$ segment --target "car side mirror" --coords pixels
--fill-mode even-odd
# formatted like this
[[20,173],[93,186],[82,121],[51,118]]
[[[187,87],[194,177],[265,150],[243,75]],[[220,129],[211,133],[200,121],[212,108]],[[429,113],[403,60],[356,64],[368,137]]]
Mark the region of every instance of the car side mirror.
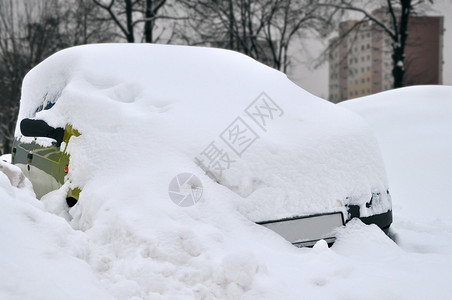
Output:
[[59,147],[63,141],[64,133],[64,128],[56,128],[49,126],[46,122],[42,120],[28,119],[26,118],[21,121],[20,126],[21,133],[25,136],[32,137],[45,137],[53,139],[56,141],[56,146]]

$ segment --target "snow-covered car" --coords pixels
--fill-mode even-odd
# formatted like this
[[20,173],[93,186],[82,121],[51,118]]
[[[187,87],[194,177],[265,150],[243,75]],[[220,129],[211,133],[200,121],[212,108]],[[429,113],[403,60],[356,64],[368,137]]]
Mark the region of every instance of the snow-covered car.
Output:
[[185,209],[203,210],[226,206],[251,221],[273,230],[297,246],[311,245],[321,238],[333,243],[336,229],[356,217],[368,224],[374,223],[387,232],[392,220],[392,207],[383,163],[376,140],[365,122],[357,115],[308,93],[294,84],[283,74],[236,52],[210,48],[138,44],[103,44],[70,48],[56,53],[29,72],[24,80],[15,142],[13,146],[12,163],[17,164],[32,182],[38,198],[54,190],[66,194],[68,206],[72,206],[78,201],[84,208],[114,201],[130,201],[134,199],[146,199],[153,211]]

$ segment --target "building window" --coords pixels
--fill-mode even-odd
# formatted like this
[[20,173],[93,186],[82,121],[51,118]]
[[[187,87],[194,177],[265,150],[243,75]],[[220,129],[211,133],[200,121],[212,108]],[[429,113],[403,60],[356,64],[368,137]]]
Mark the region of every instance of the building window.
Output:
[[367,55],[367,61],[371,60],[370,59],[370,55]]
[[367,77],[367,82],[370,82],[370,77]]
[[361,80],[361,83],[364,83],[365,81],[363,77]]

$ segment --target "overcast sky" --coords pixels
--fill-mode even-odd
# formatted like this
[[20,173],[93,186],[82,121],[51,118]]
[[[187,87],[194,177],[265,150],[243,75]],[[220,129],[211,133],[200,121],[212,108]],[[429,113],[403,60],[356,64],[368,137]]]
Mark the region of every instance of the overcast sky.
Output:
[[[304,54],[297,58],[289,76],[292,80],[306,90],[318,96],[326,99],[328,96],[328,64],[324,63],[320,68],[313,70],[306,67],[303,63],[310,62],[324,49],[325,45],[318,41],[307,41],[299,47],[294,47],[294,50]],[[447,54],[452,53],[452,0],[434,0],[433,11],[428,14],[436,15],[440,15],[444,16],[444,26],[445,30],[443,38],[444,45],[443,50],[443,58],[444,62],[443,69],[443,85],[452,85],[452,56]]]

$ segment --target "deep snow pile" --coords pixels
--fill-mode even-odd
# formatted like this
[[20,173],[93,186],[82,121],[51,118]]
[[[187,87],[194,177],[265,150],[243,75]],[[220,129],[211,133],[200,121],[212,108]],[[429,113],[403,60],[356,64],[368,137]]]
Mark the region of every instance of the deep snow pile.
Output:
[[43,204],[36,199],[29,181],[23,175],[18,167],[10,165],[0,160],[0,256],[0,299],[74,299],[74,292],[83,287],[84,294],[94,299],[108,299],[109,295],[87,263],[79,258],[83,256],[87,246],[86,237],[81,233],[73,230],[67,222],[62,218],[45,211]]
[[[83,187],[80,202],[67,213],[64,201],[64,188],[36,200],[27,184],[14,186],[0,172],[0,238],[2,245],[0,252],[0,296],[7,298],[74,299],[146,299],[151,298],[244,299],[321,299],[442,298],[452,295],[448,274],[452,266],[451,230],[447,229],[437,231],[441,238],[430,231],[416,232],[418,225],[404,227],[396,232],[404,242],[401,249],[377,228],[353,221],[339,231],[337,243],[330,250],[322,240],[311,249],[297,249],[277,235],[249,221],[246,217],[283,216],[287,213],[332,208],[336,203],[295,201],[298,197],[311,201],[315,190],[324,188],[324,196],[335,195],[335,202],[353,192],[356,197],[375,188],[387,188],[375,143],[362,122],[350,113],[305,93],[280,74],[237,54],[221,51],[212,56],[210,50],[187,50],[191,61],[207,61],[192,70],[185,65],[184,73],[178,72],[186,60],[178,59],[178,47],[156,47],[169,55],[142,62],[140,71],[149,77],[136,77],[129,60],[138,60],[144,48],[137,46],[135,55],[121,57],[121,46],[115,47],[107,58],[99,46],[91,46],[87,58],[73,52],[60,53],[28,75],[24,87],[20,118],[34,114],[35,105],[44,99],[60,98],[51,110],[38,113],[36,117],[50,117],[54,126],[63,126],[68,120],[83,134],[71,142],[71,181]],[[251,123],[243,111],[263,90],[285,111],[281,118],[275,118],[259,137],[227,171],[217,184],[208,178],[193,159],[213,141],[221,142],[219,135],[239,116]],[[168,198],[168,183],[176,174],[187,171],[198,175],[204,186],[204,199],[190,207],[178,207]],[[316,169],[303,162],[309,159],[321,165],[328,157],[328,166]],[[351,133],[346,136],[332,136],[330,128]],[[162,72],[150,75],[147,70],[158,65]],[[116,57],[121,67],[106,63]],[[227,101],[228,106],[218,106],[218,100]],[[233,66],[238,60],[242,67],[238,70]],[[271,198],[284,206],[272,205]],[[218,53],[223,53],[222,62],[218,62]],[[362,159],[366,161],[366,169],[361,168]],[[418,141],[411,141],[415,150]]]
[[[415,299],[448,298],[452,293],[449,276],[452,265],[452,232],[444,229],[433,233],[412,225],[399,233],[405,240],[405,248],[399,248],[375,226],[366,226],[359,222],[352,222],[339,232],[336,244],[330,250],[321,241],[312,249],[298,249],[274,239],[270,246],[257,236],[251,238],[243,234],[235,237],[237,242],[233,248],[224,238],[226,232],[206,233],[199,230],[194,234],[179,235],[177,240],[170,242],[175,236],[145,238],[139,233],[132,232],[111,220],[110,229],[99,235],[90,230],[85,232],[72,229],[64,219],[48,212],[42,203],[35,199],[29,186],[13,187],[6,176],[0,173],[0,242],[0,299],[126,299],[183,298],[236,299],[242,296],[247,299],[382,299]],[[189,248],[193,249],[192,237],[198,242],[202,233],[217,244],[226,244],[227,251],[220,247],[213,253],[191,257],[187,254],[181,255]],[[170,257],[176,251],[181,257]],[[245,295],[242,287],[247,287]]]
[[[32,70],[24,80],[19,120],[25,117],[44,119],[51,125],[64,127],[68,122],[82,134],[78,137],[73,137],[68,146],[70,157],[68,181],[63,188],[43,197],[42,201],[48,210],[67,219],[73,228],[87,234],[90,245],[82,258],[90,265],[112,295],[119,298],[144,297],[151,295],[235,298],[242,296],[277,295],[286,284],[285,274],[297,274],[297,269],[279,269],[280,261],[304,261],[293,247],[279,236],[251,222],[322,212],[343,211],[347,202],[363,204],[362,216],[368,213],[364,204],[374,192],[385,192],[387,187],[384,169],[375,140],[363,121],[349,112],[307,93],[288,80],[286,76],[238,53],[216,49],[151,45],[91,45],[68,49],[55,54]],[[203,183],[203,198],[193,207],[178,207],[168,197],[168,185],[174,176],[186,172],[197,175]],[[224,170],[211,181],[197,159],[208,165],[212,144],[220,149]],[[70,186],[83,188],[78,204],[67,213],[63,197]],[[378,213],[387,211],[389,204],[387,200],[372,208]],[[36,108],[55,102],[53,108],[36,113]],[[248,130],[244,136],[233,136],[236,131]],[[257,115],[256,104],[264,115]]]
[[[168,197],[168,183],[179,173],[187,172],[197,175],[205,185],[204,202],[234,203],[247,218],[259,221],[323,212],[343,210],[346,203],[362,204],[362,215],[370,214],[364,204],[374,192],[384,193],[388,189],[384,168],[376,141],[363,121],[349,112],[311,95],[289,81],[285,75],[238,53],[219,49],[160,45],[117,45],[92,45],[67,49],[54,55],[33,69],[24,80],[19,119],[33,117],[49,121],[50,125],[64,127],[68,122],[82,134],[69,143],[71,158],[69,177],[73,185],[82,188],[80,211],[84,219],[78,222],[81,228],[90,228],[95,211],[93,202],[105,203],[104,199],[133,202],[170,215],[177,212]],[[214,178],[221,184],[216,184],[204,174],[210,162],[210,169],[224,169]],[[57,101],[52,109],[35,114],[36,108],[44,103]],[[391,207],[385,198],[380,207],[372,207],[376,213],[385,212]],[[220,158],[213,162],[209,160],[217,154]]]

